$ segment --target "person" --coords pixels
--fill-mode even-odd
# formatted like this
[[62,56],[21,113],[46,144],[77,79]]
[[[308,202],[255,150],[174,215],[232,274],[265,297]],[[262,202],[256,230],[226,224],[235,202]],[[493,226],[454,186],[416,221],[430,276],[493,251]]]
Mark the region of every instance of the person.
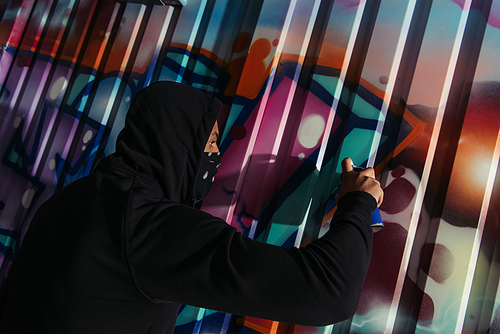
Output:
[[244,237],[224,221],[193,207],[208,191],[220,160],[216,140],[218,133],[216,122],[222,103],[192,87],[172,82],[156,82],[140,91],[130,106],[124,128],[117,137],[116,152],[100,161],[93,173],[66,186],[40,207],[33,219],[0,294],[0,333],[172,333],[181,303],[230,313],[304,325],[323,326],[350,318],[355,312],[370,260],[373,234],[370,224],[370,213],[382,202],[383,193],[370,168],[360,173],[353,172],[349,158],[342,161],[343,177],[338,206],[329,230],[325,235],[301,248],[284,248],[260,242]]

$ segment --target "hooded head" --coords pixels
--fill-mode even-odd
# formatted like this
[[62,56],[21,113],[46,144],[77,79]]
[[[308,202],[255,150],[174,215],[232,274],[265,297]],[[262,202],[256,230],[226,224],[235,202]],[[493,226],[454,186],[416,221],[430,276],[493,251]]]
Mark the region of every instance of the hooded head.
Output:
[[140,91],[133,101],[127,114],[124,128],[117,137],[115,157],[121,157],[125,164],[141,174],[145,174],[157,180],[162,188],[165,197],[171,200],[186,204],[191,204],[194,196],[196,179],[201,162],[205,146],[215,123],[222,105],[218,99],[209,97],[198,89],[188,86],[173,82],[164,81],[154,83]]

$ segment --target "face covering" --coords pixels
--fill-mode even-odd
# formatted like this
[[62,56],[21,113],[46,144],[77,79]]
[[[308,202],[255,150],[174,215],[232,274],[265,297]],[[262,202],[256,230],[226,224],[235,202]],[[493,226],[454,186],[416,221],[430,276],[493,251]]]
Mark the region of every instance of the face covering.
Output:
[[210,153],[204,152],[202,158],[201,165],[198,173],[196,182],[195,187],[195,203],[201,201],[209,192],[212,186],[214,181],[214,177],[221,162],[220,152],[214,153]]

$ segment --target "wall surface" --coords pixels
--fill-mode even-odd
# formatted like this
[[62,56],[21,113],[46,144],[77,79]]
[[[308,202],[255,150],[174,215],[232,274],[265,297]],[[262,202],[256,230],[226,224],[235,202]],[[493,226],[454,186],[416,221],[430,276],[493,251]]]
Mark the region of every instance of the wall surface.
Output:
[[115,139],[124,122],[124,116],[135,94],[153,81],[169,80],[187,83],[219,98],[224,104],[220,118],[222,163],[212,192],[201,208],[222,218],[249,237],[277,245],[302,246],[324,233],[335,210],[334,194],[339,184],[339,162],[348,155],[359,165],[375,167],[386,194],[381,210],[386,227],[375,234],[372,262],[356,316],[342,323],[320,328],[296,326],[187,307],[180,313],[176,333],[487,333],[500,333],[499,259],[500,197],[500,136],[500,0],[188,0],[184,7],[162,6],[159,1],[35,0],[0,1],[0,276],[5,277],[35,210],[56,191],[90,172],[102,157],[113,152]]

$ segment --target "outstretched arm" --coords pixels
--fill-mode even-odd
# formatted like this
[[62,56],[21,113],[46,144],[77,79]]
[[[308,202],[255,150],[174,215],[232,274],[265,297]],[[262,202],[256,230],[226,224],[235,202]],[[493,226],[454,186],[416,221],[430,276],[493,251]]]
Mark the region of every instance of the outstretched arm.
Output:
[[352,316],[356,309],[370,260],[373,234],[370,224],[370,217],[377,204],[377,199],[366,189],[378,194],[375,184],[367,175],[351,172],[346,163],[343,190],[330,229],[324,236],[299,249],[293,248],[289,249],[258,242],[245,237],[221,220],[198,210],[175,204],[166,205],[164,209],[136,226],[128,242],[130,267],[138,288],[150,299],[158,302],[171,301],[237,314],[305,325],[320,326],[342,321]]

